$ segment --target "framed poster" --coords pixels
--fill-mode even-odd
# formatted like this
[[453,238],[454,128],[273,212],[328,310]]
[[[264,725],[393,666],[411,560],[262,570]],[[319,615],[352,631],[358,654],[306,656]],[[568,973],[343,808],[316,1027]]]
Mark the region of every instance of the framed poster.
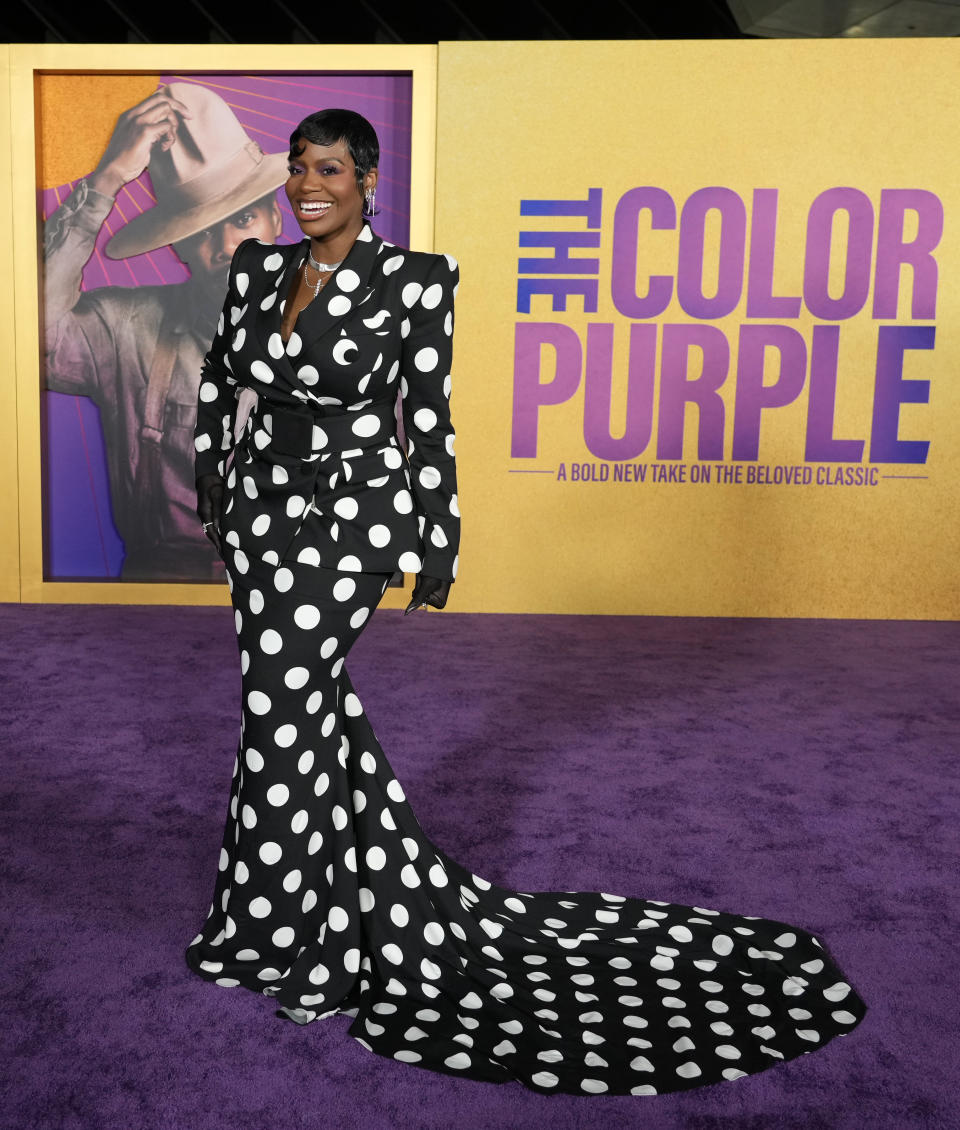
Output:
[[193,485],[193,425],[202,358],[217,325],[232,251],[247,237],[286,244],[303,238],[284,197],[289,135],[298,122],[317,109],[342,106],[370,119],[380,140],[377,234],[401,246],[432,247],[436,48],[325,48],[320,69],[315,47],[132,47],[118,70],[113,48],[59,47],[10,48],[17,334],[20,576],[21,600],[226,603],[223,567],[199,529]]

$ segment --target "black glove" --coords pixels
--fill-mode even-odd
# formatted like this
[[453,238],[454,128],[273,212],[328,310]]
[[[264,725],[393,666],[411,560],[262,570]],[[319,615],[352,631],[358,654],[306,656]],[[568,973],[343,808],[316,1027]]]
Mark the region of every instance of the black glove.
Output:
[[415,584],[410,602],[405,610],[404,615],[408,614],[425,603],[440,610],[445,606],[449,594],[450,582],[420,574]]
[[219,528],[222,512],[224,483],[222,477],[216,474],[206,474],[198,477],[196,481],[197,495],[197,512],[204,529],[205,534],[213,544],[218,554],[222,556],[221,542]]

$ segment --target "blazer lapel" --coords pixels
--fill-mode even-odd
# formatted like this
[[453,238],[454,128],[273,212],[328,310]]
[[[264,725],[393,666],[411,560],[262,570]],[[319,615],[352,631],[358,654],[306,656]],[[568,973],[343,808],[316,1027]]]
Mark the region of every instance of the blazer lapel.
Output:
[[270,339],[274,334],[279,335],[282,310],[292,279],[293,272],[301,266],[307,255],[308,242],[306,238],[297,243],[288,245],[275,245],[275,249],[264,259],[262,271],[258,272],[259,278],[251,279],[248,300],[253,306],[253,323],[262,351],[277,360],[276,349],[270,350]]
[[[365,224],[346,257],[316,298],[300,313],[294,331],[299,337],[299,351],[308,352],[313,343],[338,326],[349,314],[366,300],[373,290],[370,280],[383,241],[374,234],[368,224]],[[290,343],[295,345],[293,336]]]

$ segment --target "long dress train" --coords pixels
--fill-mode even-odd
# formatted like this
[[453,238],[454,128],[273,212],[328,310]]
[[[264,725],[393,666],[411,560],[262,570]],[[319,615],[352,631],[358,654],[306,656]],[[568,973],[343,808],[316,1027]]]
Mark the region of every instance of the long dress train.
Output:
[[185,952],[189,967],[200,976],[221,986],[242,986],[276,999],[281,1015],[304,1025],[339,1012],[354,1016],[349,1033],[372,1052],[432,1070],[494,1082],[518,1081],[542,1093],[655,1095],[738,1078],[806,1053],[851,1030],[865,1014],[865,1005],[812,935],[786,923],[607,893],[513,891],[474,875],[433,844],[420,827],[352,689],[343,661],[384,593],[387,575],[342,572],[285,560],[275,566],[228,551],[228,572],[241,653],[243,704],[241,731],[213,900],[206,923]]

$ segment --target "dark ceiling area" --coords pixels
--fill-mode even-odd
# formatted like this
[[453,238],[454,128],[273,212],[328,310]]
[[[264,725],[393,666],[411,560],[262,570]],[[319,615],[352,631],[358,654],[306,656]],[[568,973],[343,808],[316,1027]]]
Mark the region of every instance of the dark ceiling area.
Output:
[[162,0],[137,4],[124,0],[89,0],[67,4],[53,0],[8,0],[0,17],[0,38],[9,43],[57,42],[80,43],[434,43],[445,40],[666,39],[744,38],[724,0],[591,0],[583,4],[558,4],[549,0],[514,0],[510,3],[476,3],[469,0],[432,0],[428,3],[405,3],[401,0],[352,0],[348,3],[303,4],[301,0],[268,0],[259,6],[235,0]]

